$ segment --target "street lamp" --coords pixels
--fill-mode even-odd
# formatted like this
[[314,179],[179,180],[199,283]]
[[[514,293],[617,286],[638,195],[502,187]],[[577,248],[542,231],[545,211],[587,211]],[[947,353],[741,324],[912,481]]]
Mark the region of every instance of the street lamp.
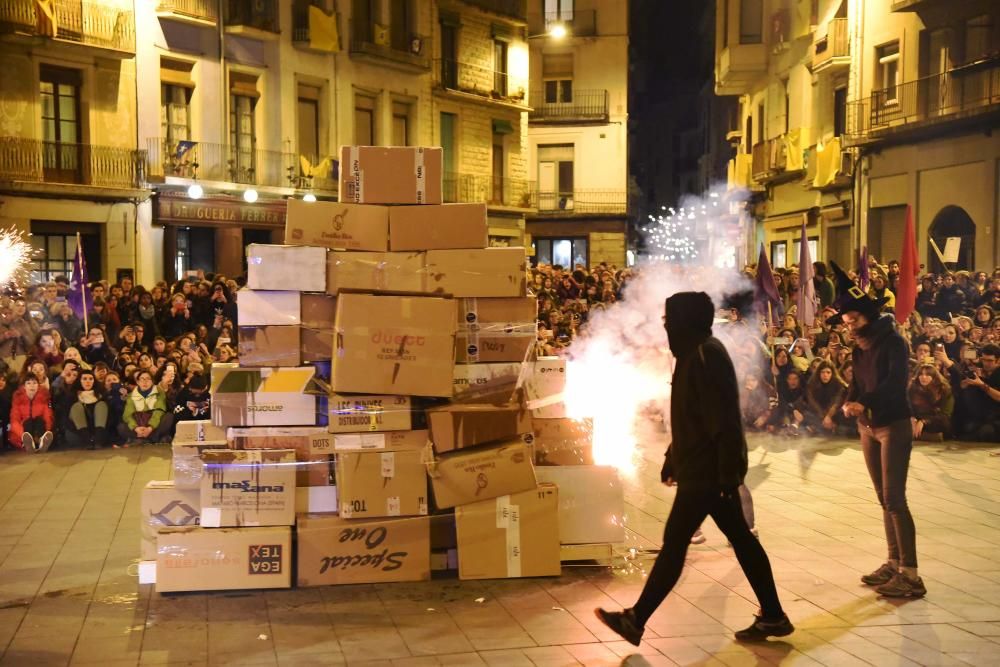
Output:
[[535,35],[528,35],[527,38],[529,40],[545,38],[551,38],[557,40],[561,40],[565,38],[569,35],[569,30],[564,22],[553,22],[547,31],[543,33]]

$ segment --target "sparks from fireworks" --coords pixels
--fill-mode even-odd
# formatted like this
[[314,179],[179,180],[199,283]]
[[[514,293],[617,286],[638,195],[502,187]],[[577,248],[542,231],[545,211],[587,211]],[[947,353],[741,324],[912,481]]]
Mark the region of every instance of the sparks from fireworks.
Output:
[[24,241],[22,233],[14,228],[0,229],[0,288],[3,288],[25,282],[28,265],[32,255],[32,248],[30,244]]

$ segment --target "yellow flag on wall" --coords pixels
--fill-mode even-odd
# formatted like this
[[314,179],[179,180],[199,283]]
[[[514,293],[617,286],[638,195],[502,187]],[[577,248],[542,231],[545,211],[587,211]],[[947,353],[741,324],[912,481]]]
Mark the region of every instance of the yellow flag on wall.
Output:
[[309,38],[311,48],[329,52],[340,52],[340,42],[336,14],[328,15],[319,7],[310,4],[309,9]]

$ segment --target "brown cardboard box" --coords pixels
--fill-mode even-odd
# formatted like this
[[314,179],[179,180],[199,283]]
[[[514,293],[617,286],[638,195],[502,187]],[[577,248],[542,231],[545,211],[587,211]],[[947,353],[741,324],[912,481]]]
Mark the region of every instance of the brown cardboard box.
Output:
[[540,357],[534,363],[530,364],[524,387],[527,404],[536,418],[563,418],[567,417],[565,404],[563,398],[566,385],[566,359],[557,357]]
[[625,540],[624,521],[624,495],[617,469],[611,466],[580,465],[576,466],[541,466],[536,469],[539,482],[556,484],[559,488],[559,531],[561,544],[621,543]]
[[477,250],[429,250],[426,254],[426,291],[430,293],[449,295],[456,297],[524,297],[526,293],[526,257],[524,248],[518,247],[503,248],[489,248]]
[[327,293],[337,294],[343,291],[388,292],[409,292],[420,293],[425,292],[425,283],[424,254],[412,252],[331,252],[327,259]]
[[338,452],[336,460],[336,485],[338,489],[340,504],[340,515],[345,518],[366,518],[427,515],[428,511],[426,469],[422,460],[423,452],[416,450],[397,451],[374,451]]
[[409,251],[439,249],[482,249],[488,246],[487,210],[485,203],[454,203],[450,204],[415,206],[401,206],[391,207],[389,213],[389,248],[394,251]]
[[202,453],[204,471],[201,482],[201,525],[209,528],[231,526],[258,526],[293,525],[295,517],[295,450],[230,450],[207,450]]
[[324,447],[329,435],[324,427],[252,427],[250,428],[231,428],[226,431],[229,448],[240,450],[279,449],[290,449],[295,450],[296,463],[294,467],[296,475],[296,486],[301,487],[329,486],[333,485],[333,463],[329,452],[316,452]]
[[534,489],[457,507],[455,513],[458,544],[459,578],[464,580],[545,576],[559,576],[561,572],[561,556],[559,538],[559,490],[555,485],[543,484]]
[[519,405],[513,404],[503,405],[453,404],[427,410],[427,418],[434,451],[440,454],[501,440],[506,440],[532,433],[532,426],[530,413]]
[[384,251],[388,249],[388,207],[321,201],[308,203],[294,198],[288,200],[288,207],[284,241],[288,244],[323,247],[332,249],[349,250]]
[[247,286],[254,290],[274,290],[324,292],[326,288],[326,248],[263,244],[249,244],[246,249],[248,266],[247,273]]
[[220,440],[197,442],[180,443],[175,440],[172,444],[172,473],[176,488],[200,490],[203,474],[203,468],[201,453],[208,450],[223,448],[227,447],[225,437]]
[[226,440],[226,428],[214,426],[210,420],[184,420],[176,422],[173,444],[178,445],[189,443],[198,444],[224,444]]
[[289,588],[291,584],[291,529],[287,526],[277,527],[209,529],[193,527],[161,529],[157,536],[156,591],[161,592]]
[[333,447],[336,451],[401,450],[424,450],[429,440],[429,434],[427,430],[414,430],[410,431],[401,431],[377,433],[356,433],[333,435]]
[[454,301],[427,297],[377,296],[362,294],[341,294],[337,306],[335,353],[332,365],[332,391],[339,393],[349,392],[440,397],[450,397],[452,393],[456,320]]
[[545,419],[533,418],[535,457],[535,465],[593,465],[593,423],[591,419],[576,420],[567,418]]
[[282,325],[296,325],[301,323],[302,295],[296,291],[278,291],[242,289],[236,293],[239,324],[247,326]]
[[492,447],[455,452],[435,459],[428,471],[434,495],[436,509],[444,509],[536,488],[536,480],[529,447],[518,438]]
[[292,368],[285,367],[267,368],[246,368],[233,364],[214,363],[211,369],[212,421],[216,426],[313,426],[317,424],[317,396],[304,393],[310,385],[317,371],[311,366]]
[[313,329],[330,329],[334,326],[336,310],[336,297],[328,294],[310,293],[302,293],[301,298],[301,323],[304,328]]
[[412,581],[424,581],[430,578],[429,517],[371,520],[347,520],[333,516],[304,516],[299,517],[297,527],[297,585],[305,587],[312,586]]
[[140,555],[141,560],[155,560],[157,552],[156,545],[157,532],[160,528],[182,526],[197,526],[200,520],[200,493],[198,489],[189,489],[177,488],[173,481],[149,481],[144,489],[141,498],[141,519],[140,532],[141,536]]
[[240,365],[248,367],[292,367],[301,365],[301,326],[238,326],[238,349]]
[[312,329],[303,327],[301,334],[301,357],[303,362],[332,361],[332,349],[334,330],[333,328]]
[[425,424],[424,411],[419,402],[408,396],[386,395],[358,395],[332,394],[329,399],[329,414],[328,429],[329,433],[354,433],[367,432],[406,431],[422,428]]
[[452,401],[456,403],[488,403],[505,404],[511,402],[517,390],[517,384],[524,365],[518,362],[458,364],[454,366]]
[[442,148],[404,147],[342,146],[341,151],[339,201],[361,204],[440,204],[442,200],[442,171],[443,153]]
[[466,298],[458,299],[459,328],[456,341],[456,362],[461,363],[502,362],[524,362],[537,337],[537,304],[535,299],[530,297],[512,297],[508,298]]

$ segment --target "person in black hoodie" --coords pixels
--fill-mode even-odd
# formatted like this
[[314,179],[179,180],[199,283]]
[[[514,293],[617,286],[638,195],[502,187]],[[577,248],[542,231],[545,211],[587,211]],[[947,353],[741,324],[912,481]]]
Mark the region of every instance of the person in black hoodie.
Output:
[[662,483],[679,487],[665,527],[663,544],[637,603],[631,608],[617,613],[598,608],[594,613],[607,626],[635,646],[639,646],[646,623],[680,578],[690,540],[705,518],[711,516],[733,546],[736,556],[760,603],[761,611],[751,626],[734,634],[738,641],[760,641],[772,636],[785,636],[795,631],[780,603],[768,557],[744,518],[739,491],[747,471],[747,447],[743,432],[739,402],[739,390],[733,364],[723,344],[711,335],[715,309],[709,296],[701,292],[677,293],[666,300],[664,321],[670,348],[677,362],[672,376],[671,415],[672,438],[661,473]]
[[857,419],[865,461],[883,513],[888,549],[888,561],[871,573],[860,577],[864,584],[875,587],[880,595],[888,597],[923,597],[927,591],[917,572],[916,536],[914,522],[906,500],[906,487],[913,435],[907,392],[909,373],[908,345],[895,329],[895,319],[890,315],[879,315],[885,301],[871,298],[852,283],[840,268],[831,262],[842,288],[836,306],[837,313],[826,321],[831,326],[843,323],[858,341],[852,356],[853,374],[842,409],[845,417]]

